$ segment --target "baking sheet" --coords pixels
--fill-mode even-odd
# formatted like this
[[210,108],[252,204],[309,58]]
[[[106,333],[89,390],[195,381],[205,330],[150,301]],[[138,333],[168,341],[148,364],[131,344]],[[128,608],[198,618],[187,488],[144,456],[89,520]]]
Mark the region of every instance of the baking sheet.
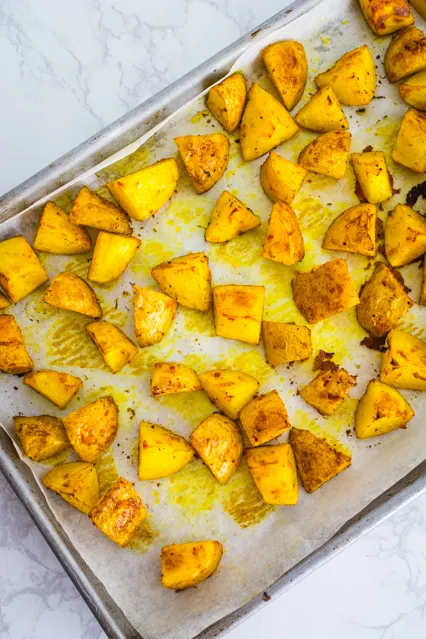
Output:
[[[13,308],[37,366],[50,367],[77,373],[85,382],[84,392],[69,407],[66,413],[102,394],[112,393],[120,407],[120,431],[111,454],[105,455],[99,466],[102,486],[106,488],[118,472],[136,481],[137,426],[141,419],[155,420],[187,436],[214,409],[202,393],[155,401],[148,397],[149,367],[158,360],[184,361],[199,371],[216,366],[230,365],[256,375],[262,383],[261,391],[279,388],[294,425],[333,435],[353,451],[353,467],[311,497],[302,493],[298,507],[273,509],[263,504],[243,465],[228,487],[219,488],[199,460],[169,480],[135,483],[149,508],[150,518],[131,549],[121,550],[93,529],[86,518],[50,494],[46,498],[74,544],[143,637],[189,637],[249,600],[332,535],[349,518],[424,459],[421,442],[421,394],[405,393],[417,413],[407,432],[396,432],[376,442],[359,443],[345,432],[353,425],[353,411],[368,379],[378,371],[379,355],[358,345],[364,335],[352,313],[337,316],[313,328],[314,351],[320,348],[337,352],[335,359],[358,377],[358,386],[337,415],[326,421],[304,404],[295,391],[312,377],[312,362],[272,371],[264,362],[262,347],[255,348],[214,337],[212,318],[181,308],[174,329],[159,346],[143,350],[134,362],[117,376],[110,375],[84,331],[87,320],[51,309],[41,302],[42,289]],[[266,227],[235,240],[222,248],[204,244],[203,233],[215,201],[224,187],[234,192],[266,222],[271,205],[258,184],[258,168],[262,160],[242,166],[237,143],[231,143],[231,161],[224,179],[205,196],[195,196],[182,168],[178,195],[160,216],[135,229],[143,244],[128,273],[115,286],[94,287],[102,300],[105,316],[132,336],[130,283],[153,285],[149,269],[161,260],[193,250],[205,250],[211,259],[213,283],[249,283],[266,285],[265,319],[303,322],[292,301],[290,282],[294,270],[258,258]],[[290,37],[302,40],[311,63],[310,80],[303,101],[313,90],[312,77],[346,51],[366,41],[380,58],[388,40],[375,39],[365,25],[355,3],[326,1],[311,13],[273,35],[243,56],[236,64],[250,79],[259,78],[264,87],[271,89],[257,60],[259,50],[274,40]],[[332,218],[345,208],[356,203],[352,170],[339,184],[320,176],[310,176],[294,204],[305,237],[307,256],[299,268],[305,270],[333,256],[319,250],[322,236]],[[159,547],[165,543],[213,536],[224,543],[226,551],[219,572],[199,588],[178,595],[162,590],[159,584]],[[74,194],[83,183],[94,186],[175,153],[174,135],[221,130],[205,111],[202,100],[195,101],[171,120],[133,156],[108,169],[97,169],[91,176],[79,177],[73,187],[58,195],[56,201],[67,209]],[[385,151],[388,157],[404,108],[397,96],[397,88],[381,83],[376,94],[390,99],[373,101],[362,114],[346,108],[354,138],[351,150],[358,151],[370,144]],[[11,414],[61,413],[14,378],[1,379],[7,395],[2,421],[9,430]],[[2,239],[21,231],[32,240],[40,207],[36,207],[1,226]],[[44,257],[44,262],[51,277],[66,267],[85,277],[90,257]],[[419,179],[390,164],[400,194],[387,203],[383,214],[405,198],[406,191]],[[372,262],[356,255],[348,260],[355,280],[359,286],[372,270]],[[287,157],[296,160],[299,150],[315,135],[304,132],[277,150]],[[418,306],[403,321],[403,326],[422,337],[425,314]],[[417,300],[421,276],[416,264],[401,270]],[[38,477],[46,471],[46,465],[31,465]],[[324,16],[334,16],[331,25]]]

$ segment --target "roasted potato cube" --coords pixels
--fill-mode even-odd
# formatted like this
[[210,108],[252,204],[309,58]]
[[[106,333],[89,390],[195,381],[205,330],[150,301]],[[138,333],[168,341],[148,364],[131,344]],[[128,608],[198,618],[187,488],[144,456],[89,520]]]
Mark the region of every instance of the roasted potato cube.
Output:
[[309,431],[293,428],[290,433],[289,440],[291,446],[295,457],[297,469],[303,486],[308,493],[312,493],[352,464],[352,455],[343,453],[332,446],[323,438],[317,437]]
[[124,333],[121,329],[110,323],[104,320],[98,320],[98,321],[87,324],[86,328],[91,338],[100,351],[106,363],[114,373],[119,372],[124,366],[130,362],[137,353],[138,349],[135,345]]
[[250,448],[246,450],[245,456],[249,470],[265,502],[272,505],[296,505],[298,500],[298,486],[297,473],[294,455],[290,444],[278,444],[280,445],[264,446],[257,448]]
[[206,312],[210,309],[212,293],[211,290],[211,275],[208,257],[203,253],[190,253],[190,254],[175,258],[170,261],[159,264],[152,269],[152,276],[157,282],[163,291],[179,304],[186,307]]
[[356,436],[361,439],[375,437],[392,431],[399,428],[405,428],[407,423],[413,418],[414,412],[409,404],[401,394],[395,389],[377,380],[371,380],[368,385],[365,393],[358,404],[355,420],[355,426]]
[[235,422],[228,417],[219,413],[214,413],[200,424],[190,435],[190,441],[197,454],[208,467],[214,476],[221,485],[225,485],[235,473],[240,463],[244,447],[241,433]]
[[160,342],[169,329],[176,315],[177,305],[176,301],[167,295],[162,293],[148,288],[144,288],[133,285],[133,302],[135,333],[139,346],[144,347],[152,345]]
[[70,446],[70,442],[67,436],[62,420],[53,416],[45,415],[31,417],[19,416],[14,417],[14,427],[23,449],[26,455],[35,461],[41,461],[50,457],[66,449]]
[[413,74],[426,68],[426,37],[423,31],[414,26],[408,26],[394,35],[385,55],[384,64],[387,77],[390,82],[395,82]]
[[44,283],[49,280],[49,276],[39,260],[36,254],[23,236],[17,236],[0,242],[0,285],[11,300],[16,303]]
[[413,109],[407,111],[402,120],[395,146],[392,152],[392,157],[393,161],[414,171],[422,173],[426,171],[426,114],[422,113]]
[[219,243],[226,242],[238,236],[261,225],[261,220],[245,205],[237,198],[227,191],[224,191],[219,198],[212,213],[210,222],[206,230],[205,236],[206,242]]
[[69,221],[73,223],[87,226],[113,233],[120,233],[126,235],[131,235],[132,231],[128,216],[119,207],[93,192],[85,185],[77,195],[69,215]]
[[389,199],[393,196],[393,192],[389,174],[387,168],[384,153],[371,151],[372,152],[353,153],[351,157],[352,163],[355,173],[364,195],[368,202],[374,204],[383,202]]
[[57,308],[72,311],[95,318],[102,317],[102,310],[95,293],[91,287],[83,279],[71,272],[62,272],[53,279],[43,298],[43,301]]
[[350,389],[356,385],[356,377],[352,376],[344,368],[336,368],[324,371],[319,374],[305,387],[299,391],[300,396],[309,404],[325,416],[333,415],[338,409],[348,394]]
[[246,82],[244,76],[241,72],[236,72],[226,78],[211,88],[207,96],[206,105],[213,115],[228,133],[236,130],[240,123],[246,100],[247,89],[246,88]]
[[33,369],[33,362],[26,349],[23,337],[20,329],[14,317],[10,315],[5,314],[0,316],[0,371],[11,374],[21,374],[29,372]]
[[45,486],[59,494],[63,499],[75,508],[86,514],[90,512],[99,500],[99,484],[96,469],[93,464],[84,462],[70,462],[72,463],[61,464],[55,467],[42,477],[42,481]]
[[123,547],[129,544],[135,534],[137,529],[147,516],[147,512],[140,497],[132,484],[123,477],[119,478],[90,512],[89,516],[95,526],[113,541]]
[[229,141],[227,137],[221,133],[214,133],[205,135],[188,135],[175,138],[175,142],[177,145],[185,167],[195,189],[196,193],[201,194],[211,189],[220,179],[223,175],[227,167],[229,158]]
[[411,5],[413,6],[420,15],[422,17],[426,20],[426,0],[410,0]]
[[280,94],[286,108],[290,111],[296,106],[302,96],[307,81],[308,73],[308,65],[305,50],[302,44],[296,41],[282,41],[271,44],[262,50],[262,57],[270,78]]
[[300,230],[297,218],[294,212],[289,205],[283,202],[277,202],[273,206],[269,220],[268,230],[262,250],[262,256],[268,259],[287,265],[292,265],[304,258],[305,253],[303,236]]
[[320,89],[298,113],[295,117],[297,124],[306,129],[317,132],[322,133],[345,130],[349,128],[349,124],[337,98],[331,86],[326,86]]
[[139,456],[138,476],[139,480],[152,480],[167,477],[179,471],[190,462],[195,452],[184,438],[174,433],[159,425],[148,422],[142,421],[140,425]]
[[262,321],[262,331],[267,363],[274,367],[286,363],[307,359],[312,355],[311,332],[309,328],[280,322],[266,321]]
[[401,98],[410,106],[423,111],[426,111],[426,70],[424,70],[405,80],[400,86],[399,90]]
[[376,232],[377,210],[374,204],[362,203],[344,211],[335,218],[325,233],[322,245],[323,249],[353,253],[373,257],[376,255]]
[[385,35],[390,34],[406,26],[410,25],[414,22],[414,18],[411,12],[408,0],[359,0],[361,8],[368,23],[372,30],[378,35]]
[[242,408],[256,396],[259,386],[259,382],[253,377],[241,371],[228,369],[206,371],[198,376],[200,381],[211,402],[216,405],[218,409],[224,413],[233,420],[237,419]]
[[406,293],[402,276],[397,272],[382,263],[378,263],[370,278],[362,287],[360,295],[360,302],[356,309],[358,321],[364,329],[376,336],[380,337],[396,326],[413,305],[414,303]]
[[247,103],[242,118],[240,132],[240,140],[242,156],[245,161],[253,160],[263,155],[292,137],[298,132],[299,128],[284,106],[271,94],[254,82],[249,90]]
[[291,424],[289,420],[286,408],[277,391],[273,390],[263,395],[259,395],[243,408],[240,413],[240,421],[250,441],[253,446],[259,446],[278,437],[291,428]]
[[409,263],[415,260],[426,252],[426,218],[408,206],[399,203],[389,214],[386,222],[385,231],[385,254],[391,266],[398,267]]
[[75,451],[82,460],[88,462],[95,462],[102,456],[112,443],[116,435],[118,428],[118,408],[114,400],[111,396],[104,396],[71,413],[62,419],[70,441]]
[[176,161],[172,158],[168,158],[130,174],[119,178],[106,184],[109,191],[114,198],[130,217],[139,221],[143,221],[156,214],[172,196],[179,178],[179,173]]
[[421,305],[422,305],[426,306],[426,256],[423,261],[423,276],[421,292],[419,303]]
[[0,292],[0,311],[2,311],[3,310],[9,306],[11,302],[2,294]]
[[217,335],[226,338],[239,340],[251,344],[258,344],[260,340],[261,323],[263,314],[264,296],[264,287],[247,285],[220,285],[213,288],[215,330]]
[[260,171],[260,179],[261,185],[268,197],[274,202],[281,201],[291,206],[294,199],[298,193],[307,175],[307,171],[302,165],[294,163],[271,151],[267,159],[262,165]]
[[348,161],[351,141],[351,134],[348,132],[330,132],[324,134],[313,140],[303,149],[298,159],[299,163],[303,165],[307,171],[327,176],[339,180],[345,175]]
[[341,104],[351,106],[363,106],[369,104],[372,100],[376,90],[377,80],[375,66],[371,53],[367,45],[364,45],[343,55],[335,64],[332,68],[327,71],[322,73],[315,78],[316,85],[320,88],[327,86],[331,86]]
[[192,392],[201,390],[202,388],[200,381],[196,372],[185,364],[170,362],[156,362],[152,369],[152,375],[150,389],[151,396],[156,396],[186,392]]
[[426,391],[426,343],[410,334],[393,328],[389,333],[387,337],[386,344],[387,350],[383,353],[381,366],[380,381],[394,387],[422,391]]
[[100,283],[107,283],[119,278],[126,269],[141,244],[141,240],[133,236],[125,236],[108,233],[104,231],[100,231],[97,237],[90,266],[88,272],[88,279]]
[[68,215],[52,202],[48,202],[43,209],[33,247],[37,250],[62,255],[69,255],[83,253],[90,251],[92,245],[90,237],[85,230],[70,221]]
[[202,541],[180,544],[172,544],[163,547],[161,551],[162,568],[161,579],[163,587],[178,590],[189,588],[195,586],[209,577],[214,573],[221,559],[223,552],[221,543],[217,541]]
[[329,261],[306,272],[297,272],[292,281],[294,300],[298,309],[309,323],[315,323],[356,306],[360,302],[345,259],[338,258]]
[[83,384],[82,379],[67,373],[51,370],[40,369],[29,373],[23,379],[24,384],[32,388],[37,392],[45,397],[58,407],[64,409],[77,392],[79,391]]

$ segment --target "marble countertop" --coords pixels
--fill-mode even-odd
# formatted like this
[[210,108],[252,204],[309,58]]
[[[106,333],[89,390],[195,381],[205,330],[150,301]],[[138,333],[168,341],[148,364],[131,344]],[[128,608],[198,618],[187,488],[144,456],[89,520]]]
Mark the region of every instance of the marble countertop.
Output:
[[[0,0],[0,58],[2,62],[2,99],[0,103],[0,124],[3,158],[0,174],[0,193],[10,189],[213,54],[289,4],[288,0],[129,0],[75,0],[67,3],[54,0]],[[335,639],[423,639],[426,635],[426,495],[423,495],[287,592],[231,632],[229,638],[258,637],[302,639],[313,637]],[[9,639],[97,639],[105,635],[4,478],[0,476],[0,638]]]

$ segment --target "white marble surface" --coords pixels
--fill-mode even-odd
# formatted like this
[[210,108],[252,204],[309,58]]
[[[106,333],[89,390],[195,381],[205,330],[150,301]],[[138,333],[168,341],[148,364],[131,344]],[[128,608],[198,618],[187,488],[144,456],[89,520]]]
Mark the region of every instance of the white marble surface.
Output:
[[[0,127],[3,162],[0,174],[0,192],[5,192],[229,43],[287,5],[289,0],[122,0],[75,0],[68,2],[52,0],[0,0],[0,55],[2,79],[2,98],[0,102]],[[232,631],[231,638],[268,636],[272,638],[306,639],[315,636],[320,639],[423,639],[426,635],[426,499],[423,495],[299,584]],[[105,636],[97,623],[4,479],[0,475],[0,637],[7,639],[93,639]]]

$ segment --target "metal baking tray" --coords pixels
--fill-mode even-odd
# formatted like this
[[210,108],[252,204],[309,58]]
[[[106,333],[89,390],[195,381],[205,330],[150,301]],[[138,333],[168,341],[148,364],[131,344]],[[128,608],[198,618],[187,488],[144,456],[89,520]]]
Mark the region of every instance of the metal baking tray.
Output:
[[[297,0],[293,4],[267,21],[254,31],[234,43],[162,91],[56,161],[19,186],[0,198],[0,220],[6,220],[18,214],[32,204],[68,182],[74,177],[103,160],[147,132],[228,71],[234,62],[250,43],[291,22],[319,4],[323,0]],[[141,639],[141,635],[136,631],[74,548],[69,539],[55,519],[28,466],[20,460],[8,435],[0,428],[0,469],[34,520],[36,524],[105,631],[113,639]],[[296,565],[267,589],[269,597],[277,596],[309,574],[398,509],[402,507],[426,490],[426,460],[371,503],[360,513],[349,521],[325,544]],[[204,630],[194,639],[208,639],[221,635],[266,604],[265,598],[260,595],[253,600]]]

